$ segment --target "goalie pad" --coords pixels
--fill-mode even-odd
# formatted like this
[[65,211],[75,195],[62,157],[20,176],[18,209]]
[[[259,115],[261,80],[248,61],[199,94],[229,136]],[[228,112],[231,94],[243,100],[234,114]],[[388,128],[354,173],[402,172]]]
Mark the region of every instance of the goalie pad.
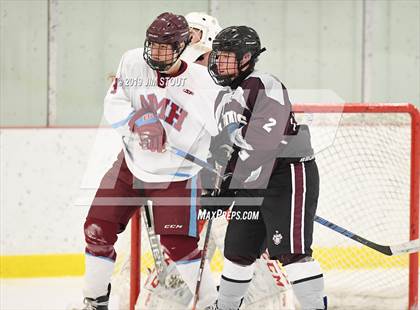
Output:
[[[293,294],[290,288],[290,284],[281,269],[277,261],[267,260],[267,255],[263,253],[264,259],[256,260],[256,265],[255,274],[241,308],[249,310],[266,308],[275,310],[280,309],[294,309],[293,298]],[[167,267],[168,275],[165,282],[165,286],[160,285],[157,276],[157,272],[153,269],[148,276],[141,292],[135,310],[153,310],[166,309],[170,310],[187,309],[191,303],[193,296],[187,285],[182,279],[176,267],[175,263],[167,259]]]
[[167,309],[169,310],[186,309],[191,301],[193,296],[186,283],[182,280],[181,276],[176,267],[176,264],[168,259],[167,261],[167,275],[164,286],[159,284],[158,277],[156,270],[154,269],[150,272],[148,276],[141,292],[135,309],[138,310],[150,310]]
[[293,293],[291,289],[291,286],[285,275],[282,271],[278,262],[274,260],[269,260],[268,255],[264,252],[262,259],[258,259],[255,263],[255,272],[254,276],[244,300],[243,305],[241,309],[271,309],[275,310],[280,309],[294,309],[294,304]]
[[[267,309],[294,309],[294,302],[293,293],[288,282],[277,261],[267,260],[268,256],[263,254],[261,259],[256,261],[256,265],[255,274],[242,306],[240,310]],[[186,310],[192,299],[192,294],[180,276],[175,264],[167,257],[164,258],[168,268],[168,276],[165,282],[165,287],[160,286],[156,286],[157,278],[157,274],[155,270],[150,270],[145,282],[142,287],[136,308],[142,310],[147,309],[154,310],[167,309],[172,310],[179,309]],[[120,271],[114,286],[116,288],[114,298],[118,297],[120,309],[128,309],[128,295],[130,290],[129,281],[129,260],[127,259],[122,267],[115,268]],[[223,250],[224,235],[226,228],[226,219],[222,217],[213,220],[212,234],[208,250],[208,259],[211,260],[217,248]]]

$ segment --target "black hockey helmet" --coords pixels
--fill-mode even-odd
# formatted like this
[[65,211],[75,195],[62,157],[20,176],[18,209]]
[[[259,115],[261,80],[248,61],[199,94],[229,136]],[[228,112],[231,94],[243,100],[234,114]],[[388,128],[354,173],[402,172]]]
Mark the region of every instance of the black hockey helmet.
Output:
[[[148,28],[146,32],[146,38],[144,44],[144,48],[143,57],[148,65],[154,70],[163,71],[168,71],[179,58],[182,53],[185,49],[189,42],[189,26],[184,16],[166,12],[159,15]],[[162,49],[159,45],[161,44],[167,45]],[[158,46],[152,49],[153,43]],[[164,60],[158,59],[159,58],[164,58]],[[168,48],[169,45],[172,48]]]
[[[209,58],[208,69],[209,72],[216,84],[224,86],[231,85],[234,81],[238,79],[242,80],[253,71],[259,55],[266,50],[265,48],[261,48],[260,38],[255,30],[247,26],[232,26],[222,30],[215,38],[212,45],[212,51]],[[220,52],[231,52],[235,54],[235,59],[224,64],[230,69],[237,68],[237,74],[228,74],[220,72],[218,65],[219,61]],[[246,52],[251,54],[250,60],[245,63],[240,64]]]

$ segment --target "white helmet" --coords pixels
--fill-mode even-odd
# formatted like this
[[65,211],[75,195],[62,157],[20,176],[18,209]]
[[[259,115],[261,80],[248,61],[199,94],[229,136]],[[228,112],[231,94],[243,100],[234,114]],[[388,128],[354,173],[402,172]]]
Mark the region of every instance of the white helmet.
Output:
[[193,62],[200,56],[212,50],[212,43],[217,34],[222,30],[216,18],[209,15],[203,12],[191,12],[185,16],[190,28],[195,28],[200,30],[202,34],[200,42],[190,44],[181,56],[181,58],[189,62]]

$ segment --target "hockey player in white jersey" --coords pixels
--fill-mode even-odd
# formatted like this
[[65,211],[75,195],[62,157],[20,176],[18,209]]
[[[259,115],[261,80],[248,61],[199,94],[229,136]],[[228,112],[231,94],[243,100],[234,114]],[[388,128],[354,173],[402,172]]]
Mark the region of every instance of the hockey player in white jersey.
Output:
[[[167,279],[170,278],[172,282],[177,284],[177,291],[174,297],[174,286],[170,284],[163,286],[156,286],[155,283],[159,276],[155,267],[147,277],[139,297],[141,301],[136,305],[141,309],[148,309],[152,310],[157,309],[178,309],[182,303],[186,307],[189,300],[192,300],[192,294],[177,271],[172,261],[166,259],[167,267]],[[190,31],[190,41],[185,50],[181,55],[181,59],[185,62],[199,64],[201,69],[207,74],[207,67],[208,57],[211,51],[212,41],[221,29],[217,19],[203,12],[192,12],[185,15]],[[208,82],[208,85],[201,85],[202,88],[217,89],[216,91],[220,91],[221,87],[217,85],[210,79],[207,81],[203,80],[202,83]],[[199,220],[198,231],[202,240],[203,238],[202,231],[204,227],[205,221]],[[213,237],[211,240],[213,254],[217,248]],[[223,242],[222,238],[219,238],[221,242]],[[207,256],[210,258],[212,254]]]
[[[206,71],[199,65],[182,61],[180,57],[190,40],[189,27],[184,17],[170,13],[163,13],[156,18],[147,30],[143,49],[139,48],[127,51],[122,57],[115,79],[105,98],[104,114],[108,122],[120,133],[123,149],[113,166],[104,176],[90,208],[84,227],[86,246],[86,266],[84,296],[85,309],[107,310],[110,291],[110,282],[116,256],[114,246],[118,234],[123,231],[132,215],[147,198],[154,202],[153,209],[155,229],[167,254],[177,265],[178,270],[192,292],[195,288],[201,254],[198,248],[197,216],[200,187],[197,177],[200,167],[167,151],[166,146],[172,146],[191,153],[200,158],[206,158],[208,152],[211,136],[217,134],[216,122],[207,116],[212,115],[217,88],[207,88],[213,83]],[[203,276],[198,308],[202,309],[214,303],[217,293],[207,264]]]

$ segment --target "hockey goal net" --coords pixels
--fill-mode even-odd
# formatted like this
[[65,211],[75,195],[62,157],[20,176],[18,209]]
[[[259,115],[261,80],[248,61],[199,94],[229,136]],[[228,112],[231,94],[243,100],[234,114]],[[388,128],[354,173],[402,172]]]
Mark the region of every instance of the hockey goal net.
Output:
[[[419,237],[420,113],[412,104],[300,104],[293,107],[300,122],[310,125],[313,144],[320,175],[320,194],[317,214],[365,238],[384,245],[399,244]],[[323,267],[330,309],[418,309],[418,253],[408,255],[388,256],[378,253],[320,225],[314,224],[314,255]],[[153,269],[153,259],[145,232],[141,227],[139,213],[132,218],[131,235],[131,264],[123,255],[117,263],[117,273],[124,275],[126,303],[131,310],[135,308],[137,297],[149,269]],[[223,258],[220,250],[216,250],[211,260],[211,267],[216,276],[222,271]],[[215,230],[215,238],[223,239],[223,225]]]

